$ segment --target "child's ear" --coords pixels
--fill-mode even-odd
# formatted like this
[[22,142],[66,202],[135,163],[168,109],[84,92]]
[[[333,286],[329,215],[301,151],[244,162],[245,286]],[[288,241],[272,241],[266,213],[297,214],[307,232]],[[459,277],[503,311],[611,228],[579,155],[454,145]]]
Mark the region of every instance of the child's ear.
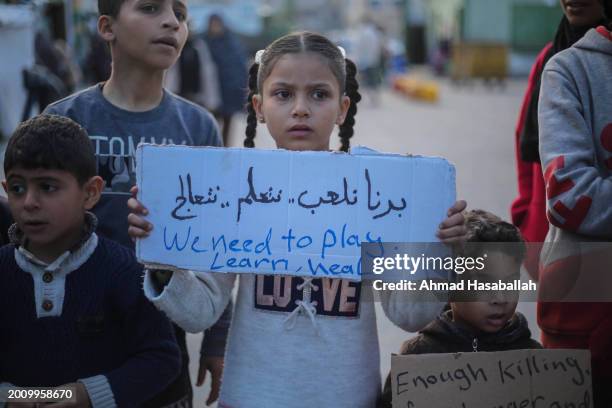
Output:
[[85,199],[84,206],[86,210],[90,210],[96,205],[100,198],[101,194],[103,188],[105,183],[103,179],[99,176],[94,176],[84,183],[86,184],[83,187],[86,194]]
[[99,34],[103,40],[110,43],[110,42],[114,41],[115,37],[113,29],[113,25],[114,21],[113,17],[106,15],[101,15],[98,19],[97,26]]
[[343,124],[346,118],[348,110],[349,109],[351,100],[348,96],[344,95],[341,100],[340,103],[340,111],[336,121],[336,124],[339,126]]
[[262,99],[260,95],[258,94],[254,94],[251,101],[252,104],[257,117],[258,122],[263,123],[265,123],[265,119],[264,114],[262,107]]
[[3,181],[2,179],[2,184],[3,188],[7,195],[8,195],[8,188],[6,179],[4,179]]

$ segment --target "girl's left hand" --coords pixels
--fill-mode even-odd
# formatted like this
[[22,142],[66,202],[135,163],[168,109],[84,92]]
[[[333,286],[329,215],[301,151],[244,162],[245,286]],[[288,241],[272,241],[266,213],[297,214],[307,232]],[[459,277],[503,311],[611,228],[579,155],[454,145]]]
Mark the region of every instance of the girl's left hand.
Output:
[[211,384],[209,396],[206,402],[206,406],[209,406],[218,399],[223,371],[224,363],[224,357],[210,357],[202,356],[200,359],[200,364],[197,379],[196,386],[202,386],[206,378],[207,371],[210,371],[211,375]]
[[455,245],[465,242],[467,233],[467,228],[465,225],[465,218],[462,212],[466,209],[467,205],[466,201],[462,200],[459,200],[447,211],[447,217],[440,225],[436,235],[444,244]]

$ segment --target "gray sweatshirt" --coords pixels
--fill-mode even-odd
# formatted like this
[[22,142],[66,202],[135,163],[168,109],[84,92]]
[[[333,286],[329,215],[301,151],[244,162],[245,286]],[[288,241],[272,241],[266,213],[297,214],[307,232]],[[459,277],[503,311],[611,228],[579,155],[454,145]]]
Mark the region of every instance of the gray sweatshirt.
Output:
[[[609,299],[609,244],[594,243],[589,241],[612,241],[612,40],[608,31],[602,28],[591,30],[571,48],[560,53],[550,60],[544,71],[539,109],[540,153],[545,174],[548,215],[550,227],[541,255],[540,293],[549,299],[567,298],[587,301]],[[612,302],[571,302],[540,302],[538,306],[538,323],[546,339],[558,342],[566,339],[587,344],[592,354],[593,384],[608,384],[605,379],[610,373],[610,357]]]
[[[246,408],[315,407],[354,408],[375,406],[376,398],[380,392],[379,349],[374,303],[371,299],[372,289],[364,284],[345,280],[253,275],[239,275],[238,293],[226,351],[225,366],[219,407]],[[147,272],[144,287],[147,297],[181,327],[188,331],[197,332],[213,324],[222,312],[230,297],[237,275],[186,271],[176,271],[160,295],[153,283],[151,274]],[[408,331],[418,331],[434,318],[442,309],[443,303],[432,297],[426,302],[413,298],[410,292],[387,292],[382,295],[381,302],[386,315],[397,325]]]
[[[542,85],[539,108],[540,153],[547,189],[548,215],[551,226],[546,241],[551,242],[564,242],[594,240],[604,241],[612,239],[612,46],[607,29],[591,30],[572,47],[554,56],[545,67],[542,77]],[[554,261],[545,252],[543,260],[545,264]]]

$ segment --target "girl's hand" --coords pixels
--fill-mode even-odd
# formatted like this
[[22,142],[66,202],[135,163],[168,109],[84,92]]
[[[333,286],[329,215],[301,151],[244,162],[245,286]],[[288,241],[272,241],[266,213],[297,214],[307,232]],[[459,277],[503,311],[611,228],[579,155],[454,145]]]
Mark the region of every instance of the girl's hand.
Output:
[[202,386],[206,378],[207,371],[210,371],[211,375],[211,389],[205,405],[209,406],[217,400],[219,395],[224,364],[224,357],[209,357],[201,356],[197,379],[196,386]]
[[467,229],[465,225],[465,219],[462,212],[466,209],[467,205],[466,201],[462,200],[459,200],[448,210],[447,215],[448,216],[440,225],[436,235],[444,244],[455,245],[461,244],[466,241]]
[[128,201],[127,205],[130,210],[130,214],[128,216],[128,234],[133,241],[140,238],[146,238],[150,233],[154,226],[146,220],[143,216],[148,215],[148,211],[137,199],[138,190],[137,186],[133,186],[130,190],[132,197]]

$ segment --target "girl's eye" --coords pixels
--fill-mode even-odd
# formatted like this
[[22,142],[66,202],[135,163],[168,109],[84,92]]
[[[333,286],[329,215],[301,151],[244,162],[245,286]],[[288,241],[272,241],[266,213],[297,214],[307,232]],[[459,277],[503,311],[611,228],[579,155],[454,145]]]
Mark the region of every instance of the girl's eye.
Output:
[[187,17],[186,13],[182,11],[176,10],[175,13],[176,18],[180,21],[184,21],[188,18]]
[[280,99],[288,99],[291,95],[289,91],[285,90],[279,90],[274,93],[274,96]]
[[328,94],[328,92],[323,90],[315,90],[313,93],[313,97],[316,99],[323,99],[327,98]]

